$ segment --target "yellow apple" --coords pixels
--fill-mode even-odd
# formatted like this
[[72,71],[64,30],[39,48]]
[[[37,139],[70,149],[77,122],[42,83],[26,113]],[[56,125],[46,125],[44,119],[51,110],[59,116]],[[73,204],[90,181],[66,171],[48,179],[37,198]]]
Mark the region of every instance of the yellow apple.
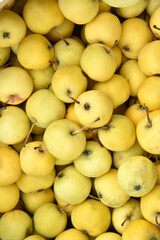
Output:
[[110,12],[111,10],[111,6],[106,3],[102,0],[99,0],[99,12]]
[[25,238],[23,239],[26,240],[46,240],[46,239],[39,235],[35,234],[32,235]]
[[157,177],[157,170],[154,163],[148,158],[144,156],[139,155],[135,155],[128,157],[120,166],[117,175],[117,180],[119,185],[126,193],[127,194],[132,197],[139,197],[143,196],[152,190],[156,183]]
[[160,6],[160,0],[149,0],[149,2],[147,6],[146,11],[149,16],[151,16],[154,10],[159,6]]
[[75,206],[74,207],[71,213],[71,222],[73,226],[77,229],[82,231],[90,236],[96,237],[101,234],[107,231],[109,227],[111,220],[111,213],[109,208],[101,202],[93,199],[86,199],[86,200],[79,204]]
[[83,175],[79,172],[76,169],[73,165],[68,165],[70,166],[66,166],[63,170],[58,173],[55,179],[53,188],[56,195],[61,200],[67,203],[72,204],[77,204],[81,203],[88,197],[91,190],[91,184],[92,186],[91,180],[90,178]]
[[55,239],[56,240],[76,240],[74,239],[79,240],[89,240],[89,238],[86,234],[81,231],[77,229],[72,227],[72,228],[67,229],[58,235]]
[[124,7],[131,6],[137,2],[139,2],[139,0],[117,0],[119,1],[115,0],[117,1],[113,0],[103,0],[104,2],[113,7]]
[[94,239],[96,240],[122,240],[122,239],[121,235],[115,232],[111,232],[109,231],[104,233],[103,233],[99,235],[99,236]]
[[81,126],[80,122],[75,114],[74,109],[74,105],[77,103],[72,103],[67,107],[65,117],[67,119],[69,119],[73,121],[79,125],[80,126]]
[[126,109],[126,112],[125,110],[124,115],[128,117],[133,123],[135,126],[136,127],[138,123],[142,118],[146,117],[146,112],[145,108],[142,104],[136,103],[131,105]]
[[62,210],[62,211],[59,210],[57,205],[53,203],[46,203],[37,208],[34,214],[33,219],[34,227],[37,233],[41,235],[43,237],[49,238],[53,238],[65,230],[67,223],[67,217],[66,213]]
[[18,43],[25,37],[26,33],[26,25],[22,17],[20,16],[16,13],[10,10],[5,10],[5,9],[0,11],[0,23],[1,21],[0,30],[1,34],[0,39],[0,47],[10,47]]
[[15,2],[15,0],[1,0],[0,3],[0,10],[7,9],[11,9]]
[[71,213],[73,209],[76,204],[69,204],[63,201],[55,194],[55,198],[57,205],[58,203],[59,209],[63,209],[66,213],[69,218],[71,215]]
[[160,31],[159,27],[160,15],[160,6],[156,6],[158,7],[155,9],[150,17],[150,21],[149,22],[151,30],[156,38],[156,39],[160,39]]
[[10,50],[11,52],[10,47],[0,47],[0,57],[1,55],[0,62],[0,68],[2,66],[3,68],[3,66],[8,60],[10,56]]

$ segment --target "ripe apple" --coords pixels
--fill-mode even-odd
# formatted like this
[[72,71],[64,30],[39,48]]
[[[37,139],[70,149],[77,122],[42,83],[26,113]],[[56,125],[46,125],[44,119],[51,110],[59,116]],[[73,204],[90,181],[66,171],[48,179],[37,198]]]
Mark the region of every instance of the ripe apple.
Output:
[[157,170],[154,163],[148,158],[144,156],[138,155],[134,155],[127,158],[120,166],[118,170],[117,177],[118,183],[120,186],[126,193],[127,194],[132,197],[139,197],[143,196],[152,190],[156,183],[157,177]]
[[23,240],[44,240],[46,239],[41,236],[36,234],[34,234],[32,235],[27,237]]
[[0,10],[9,9],[11,9],[15,2],[15,0],[1,0],[0,3]]
[[119,1],[111,0],[103,0],[104,2],[113,7],[124,7],[131,6],[137,2],[139,2],[139,0],[117,0]]
[[11,210],[11,211],[4,213],[2,217],[0,219],[0,235],[2,240],[21,240],[28,236],[32,234],[33,228],[32,218],[24,211],[20,210]]
[[136,127],[138,123],[142,118],[146,117],[146,110],[144,106],[145,105],[143,105],[139,103],[135,103],[135,104],[130,105],[126,110],[124,114],[126,116],[132,121],[135,126]]
[[96,81],[102,82],[107,80],[112,77],[115,72],[117,65],[117,61],[114,53],[110,47],[108,45],[100,43],[94,43],[87,45],[81,56],[80,61],[80,65],[83,71],[92,79]]
[[122,239],[121,235],[115,232],[111,232],[109,231],[104,233],[103,233],[99,235],[99,236],[94,239],[96,240],[121,240]]
[[66,166],[63,170],[58,173],[55,179],[53,188],[56,195],[61,200],[67,203],[72,204],[78,204],[82,202],[88,197],[91,190],[91,184],[92,186],[91,180],[90,178],[83,175],[79,172],[77,171],[73,165],[68,165],[70,166]]
[[86,199],[86,200],[79,204],[74,207],[71,213],[71,222],[73,226],[77,229],[82,231],[90,236],[96,237],[101,234],[107,231],[110,225],[111,219],[111,214],[110,209],[106,205],[101,202],[94,199]]
[[11,53],[10,47],[0,47],[0,57],[1,55],[0,62],[0,68],[2,65],[2,68],[4,64],[9,60],[10,56],[10,51]]
[[23,67],[27,69],[31,69],[40,70],[45,68],[50,65],[50,61],[53,59],[54,55],[54,48],[46,37],[40,34],[33,33],[33,34],[28,35],[25,37],[23,39],[19,44],[17,51],[17,56],[18,60]]
[[119,207],[126,203],[129,200],[130,196],[120,187],[118,182],[117,179],[117,174],[118,170],[114,168],[111,168],[108,172],[94,179],[94,187],[97,195],[102,203],[110,207],[115,208]]
[[21,16],[11,10],[4,9],[3,11],[0,11],[0,23],[1,21],[0,30],[1,34],[0,39],[0,47],[10,47],[18,43],[25,37],[26,33],[26,26],[25,22]]
[[23,10],[23,18],[27,26],[32,32],[36,33],[43,34],[43,35],[49,32],[51,28],[60,24],[64,21],[64,17],[60,9],[59,10],[58,2],[55,0],[44,0],[46,1],[40,0],[30,0],[25,3]]
[[89,238],[86,234],[81,231],[77,229],[72,227],[72,228],[67,229],[65,230],[56,237],[55,240],[76,240],[74,239],[81,240],[89,240]]
[[73,0],[58,0],[58,2],[60,9],[65,17],[74,23],[79,25],[80,24],[85,24],[92,20],[97,14],[99,9],[99,1],[97,0],[91,1],[93,0],[86,0],[80,1],[82,0],[77,1]]
[[159,39],[160,39],[160,31],[159,27],[160,15],[160,6],[157,6],[157,7],[153,12],[150,18],[149,22],[151,30],[156,38]]
[[158,0],[149,0],[149,2],[146,8],[146,11],[149,16],[151,16],[154,10],[159,6],[160,6],[160,1]]
[[77,97],[78,98],[80,94],[86,90],[87,86],[87,79],[85,75],[83,73],[80,67],[76,65],[66,65],[56,70],[56,71],[52,77],[52,79],[51,83],[53,91],[58,98],[62,101],[66,103],[69,103],[76,102]]
[[49,238],[53,238],[65,230],[67,223],[67,216],[65,212],[62,210],[61,212],[58,208],[58,205],[57,205],[53,203],[46,203],[37,208],[33,216],[33,219],[34,227],[37,233],[41,235],[43,237]]

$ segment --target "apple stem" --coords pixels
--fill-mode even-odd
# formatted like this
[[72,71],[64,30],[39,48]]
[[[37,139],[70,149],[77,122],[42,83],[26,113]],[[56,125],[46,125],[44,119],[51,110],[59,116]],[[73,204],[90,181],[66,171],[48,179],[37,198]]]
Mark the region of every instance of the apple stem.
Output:
[[2,65],[2,67],[6,68],[7,67],[18,61],[17,59],[11,62],[5,63],[7,64]]
[[151,29],[149,24],[147,24],[147,26],[149,29],[152,35],[154,40],[158,40],[157,39]]
[[157,226],[160,226],[160,223],[158,222],[158,218],[160,214],[160,212],[157,212],[156,216],[155,217],[155,221]]
[[91,134],[95,141],[102,147],[103,147],[102,143],[100,141],[95,135],[92,131],[92,129],[88,129],[88,130]]
[[115,47],[118,42],[118,40],[115,40],[114,44],[113,45],[109,50],[108,52],[107,50],[107,53],[111,53],[109,52]]
[[93,131],[97,129],[101,129],[106,130],[107,128],[107,131],[110,127],[107,123],[105,126],[101,127],[93,128],[89,130],[92,131]]
[[70,205],[71,204],[66,204],[66,205],[60,208],[59,210],[60,212],[64,210],[64,209]]
[[67,96],[75,102],[75,103],[80,104],[80,102],[69,95]]
[[129,214],[121,224],[122,228],[123,227],[126,221],[130,219],[130,218]]
[[72,135],[74,135],[80,132],[81,131],[82,131],[90,126],[96,122],[100,120],[99,116],[96,120],[89,124],[85,126],[80,129],[76,130],[77,131],[72,132]]
[[146,111],[148,123],[149,127],[152,127],[152,123],[149,116],[149,109],[144,103],[143,105]]
[[23,148],[26,146],[28,139],[34,127],[36,122],[32,123],[32,124],[27,135],[23,145]]
[[100,201],[100,199],[99,198],[94,196],[95,195],[89,195],[90,198]]
[[157,25],[153,25],[153,29],[154,28],[158,30],[160,30],[159,26],[158,28]]
[[64,39],[64,38],[58,31],[55,27],[51,28],[57,33],[60,38],[64,41],[67,46],[70,44]]

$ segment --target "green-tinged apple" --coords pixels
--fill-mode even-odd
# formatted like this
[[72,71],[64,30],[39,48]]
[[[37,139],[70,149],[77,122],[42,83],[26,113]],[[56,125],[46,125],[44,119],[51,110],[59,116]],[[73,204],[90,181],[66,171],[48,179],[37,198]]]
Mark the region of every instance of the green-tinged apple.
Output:
[[160,137],[158,133],[159,133],[160,129],[160,123],[159,125],[160,119],[160,110],[156,110],[149,113],[148,114],[148,109],[147,112],[147,116],[140,120],[136,128],[136,133],[137,139],[140,145],[145,151],[150,153],[153,154],[160,154]]
[[30,122],[24,110],[17,106],[6,106],[3,111],[2,109],[0,112],[0,130],[1,134],[0,135],[0,141],[7,144],[14,144],[24,140],[27,135],[30,128]]
[[56,195],[60,199],[68,204],[79,204],[81,203],[88,197],[91,190],[92,183],[90,178],[83,175],[79,172],[76,169],[73,165],[68,165],[70,166],[66,166],[63,170],[58,173],[55,179],[53,188]]
[[15,150],[10,147],[2,147],[1,145],[0,150],[0,186],[4,186],[9,185],[15,182],[21,177],[22,171],[20,164],[20,159],[19,155]]
[[78,100],[79,104],[74,104],[74,110],[75,114],[82,125],[84,126],[89,124],[97,119],[100,119],[91,125],[92,128],[102,126],[108,123],[112,115],[113,111],[113,104],[111,99],[108,95],[103,92],[99,90],[88,90],[79,95],[78,99],[77,97],[77,102]]
[[92,178],[98,177],[104,174],[110,170],[112,163],[112,157],[110,152],[104,147],[100,146],[98,142],[91,140],[92,141],[87,141],[86,144],[85,148],[81,155],[75,159],[74,160],[73,162],[76,169],[78,171],[85,176]]
[[65,65],[75,65],[80,66],[80,59],[83,52],[85,48],[82,43],[78,41],[78,40],[71,37],[69,38],[65,38],[65,42],[64,40],[60,40],[55,43],[54,46],[54,53],[53,66],[54,70],[56,70],[61,67]]
[[2,65],[2,68],[4,64],[9,60],[10,54],[11,50],[10,52],[10,47],[0,47],[0,57],[1,55],[0,62],[0,68]]
[[110,47],[112,47],[115,43],[115,41],[119,41],[121,34],[121,23],[118,17],[114,14],[110,12],[101,12],[103,13],[98,13],[90,22],[85,25],[84,32],[85,38],[89,44],[90,43],[100,42],[109,46]]
[[49,32],[51,28],[52,28],[60,24],[64,21],[64,17],[58,5],[58,4],[57,0],[44,0],[46,1],[40,0],[30,0],[25,3],[23,10],[23,18],[27,26],[32,32],[36,33],[43,34],[43,35]]
[[86,90],[87,86],[87,79],[85,75],[83,73],[80,67],[76,65],[65,65],[67,66],[63,66],[56,71],[53,76],[52,79],[51,83],[53,91],[58,98],[62,101],[66,103],[69,103],[76,102],[76,100],[79,96],[82,93]]
[[37,208],[33,216],[34,229],[35,229],[37,233],[41,235],[43,237],[49,238],[53,238],[65,230],[67,223],[67,217],[66,213],[62,210],[62,211],[59,209],[57,204],[51,203],[46,203]]
[[29,213],[34,214],[37,208],[46,203],[53,203],[54,201],[54,193],[52,188],[48,188],[41,191],[28,193],[21,192],[21,199],[25,207],[25,208]]
[[0,71],[0,101],[4,103],[4,104],[17,105],[25,101],[31,94],[33,90],[33,81],[31,77],[27,71],[23,68],[14,66],[10,66],[5,68]]
[[67,229],[65,230],[56,237],[55,240],[76,240],[74,239],[79,240],[89,240],[89,238],[86,234],[81,231],[77,229],[72,227],[72,228]]
[[124,151],[128,149],[135,143],[136,137],[136,132],[135,127],[131,120],[127,117],[123,115],[117,114],[112,114],[112,116],[109,122],[109,123],[98,129],[98,136],[101,143],[108,149],[112,151]]
[[55,180],[56,174],[55,169],[54,169],[47,175],[42,177],[38,177],[30,175],[23,173],[22,174],[20,178],[16,181],[16,183],[18,187],[21,191],[22,192],[27,193],[38,192],[43,190],[46,189],[50,188],[53,184]]
[[114,168],[111,168],[109,171],[101,176],[94,179],[94,186],[96,193],[99,198],[101,202],[109,207],[115,208],[119,207],[123,205],[129,200],[130,196],[120,187],[118,182],[117,180],[117,176],[118,170]]
[[25,22],[21,16],[20,16],[16,13],[10,10],[5,10],[5,9],[1,11],[0,12],[0,23],[1,21],[0,30],[1,33],[0,38],[0,47],[10,47],[18,43],[25,37],[26,33],[26,26]]
[[2,240],[21,240],[28,236],[32,234],[33,228],[33,224],[32,219],[25,211],[19,210],[11,210],[11,211],[4,213],[0,220],[0,235]]
[[85,133],[81,130],[80,126],[71,120],[67,119],[61,119],[53,122],[45,129],[43,140],[45,145],[49,152],[55,157],[64,160],[72,160],[79,156],[82,152],[84,149],[86,144],[86,140]]
[[135,155],[131,156],[121,164],[118,170],[117,177],[118,183],[120,186],[126,193],[127,194],[132,197],[141,197],[143,196],[152,190],[156,183],[157,177],[157,170],[154,163],[148,158],[144,156],[138,155]]
[[86,199],[86,200],[79,204],[74,207],[71,213],[71,222],[73,226],[77,229],[82,231],[90,236],[96,237],[101,234],[107,231],[110,225],[111,221],[111,213],[109,208],[101,202],[94,199]]
[[118,45],[125,56],[130,59],[137,59],[139,54],[139,53],[144,46],[145,45],[153,40],[153,37],[151,32],[147,26],[147,22],[144,20],[137,17],[133,18],[129,18],[122,22],[122,31],[120,39],[118,43]]
[[80,61],[80,65],[83,71],[92,79],[96,81],[102,82],[107,80],[112,77],[116,70],[117,65],[117,61],[115,55],[113,51],[108,45],[100,43],[94,43],[87,45],[81,56]]
[[140,206],[140,201],[138,199],[130,198],[125,204],[120,207],[116,208],[113,209],[112,214],[112,222],[115,229],[119,234],[122,234],[127,225],[132,221],[136,219],[142,219],[143,217]]
[[18,46],[17,52],[17,56],[18,60],[23,67],[27,69],[31,69],[40,70],[45,68],[49,66],[54,56],[54,49],[49,40],[44,36],[40,34],[33,33],[24,37],[20,42]]
[[16,184],[14,183],[12,184],[7,185],[3,186],[0,186],[0,197],[1,195],[0,202],[0,213],[4,213],[10,211],[16,206],[19,201],[20,195],[20,191]]
[[88,23],[90,21],[96,16],[99,10],[99,1],[97,0],[91,1],[93,0],[82,0],[84,1],[78,0],[58,0],[58,2],[60,9],[65,17],[74,23],[79,25]]
[[32,94],[27,100],[25,108],[26,109],[26,113],[28,117],[31,121],[33,123],[39,127],[43,128],[47,128],[49,124],[50,124],[54,121],[58,120],[59,119],[63,119],[65,115],[66,109],[65,104],[59,99],[58,99],[54,93],[48,89],[40,89],[33,93]]
[[23,172],[29,175],[36,176],[45,176],[49,174],[52,170],[54,167],[55,161],[55,157],[49,153],[46,147],[42,141],[33,141],[31,142],[26,144],[24,148],[20,151],[20,164]]
[[160,0],[149,0],[149,2],[146,8],[146,11],[149,16],[151,16],[153,12],[156,8],[160,6]]

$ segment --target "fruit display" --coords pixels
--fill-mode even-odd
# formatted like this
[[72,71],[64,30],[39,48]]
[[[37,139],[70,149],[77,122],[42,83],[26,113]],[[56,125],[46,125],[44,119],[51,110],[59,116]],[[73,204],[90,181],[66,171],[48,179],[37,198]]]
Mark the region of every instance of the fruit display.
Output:
[[160,240],[160,0],[0,0],[0,240]]

